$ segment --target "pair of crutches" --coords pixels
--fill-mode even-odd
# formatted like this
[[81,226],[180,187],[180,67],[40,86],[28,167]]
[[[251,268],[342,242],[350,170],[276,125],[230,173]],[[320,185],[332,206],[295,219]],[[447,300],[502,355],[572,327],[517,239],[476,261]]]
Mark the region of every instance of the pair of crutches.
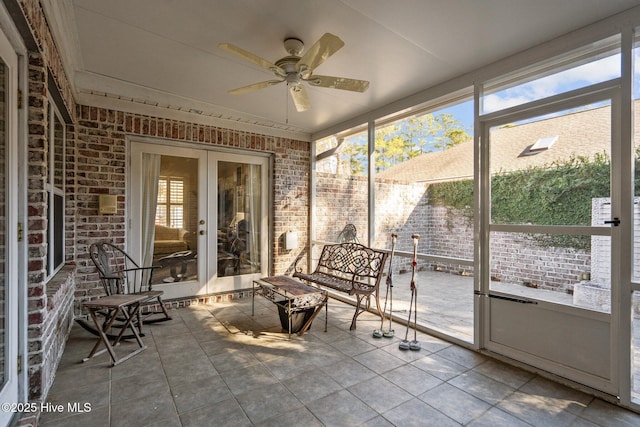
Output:
[[[415,284],[415,274],[417,266],[417,251],[418,241],[420,236],[415,233],[412,237],[414,249],[412,263],[411,295],[407,325],[407,329],[405,335],[405,339],[401,341],[399,348],[402,350],[410,350],[419,351],[421,348],[417,340],[417,288]],[[393,286],[392,263],[394,255],[397,238],[397,234],[392,234],[392,246],[389,261],[389,268],[386,283],[387,287],[385,296],[385,300],[381,322],[380,329],[374,330],[373,335],[374,338],[382,338],[380,337],[390,338],[394,336],[394,331],[392,328],[392,306],[393,298],[392,294]],[[408,341],[408,335],[410,327],[412,310],[414,315],[414,341]],[[386,313],[387,301],[389,301],[389,328],[384,330],[384,316]]]

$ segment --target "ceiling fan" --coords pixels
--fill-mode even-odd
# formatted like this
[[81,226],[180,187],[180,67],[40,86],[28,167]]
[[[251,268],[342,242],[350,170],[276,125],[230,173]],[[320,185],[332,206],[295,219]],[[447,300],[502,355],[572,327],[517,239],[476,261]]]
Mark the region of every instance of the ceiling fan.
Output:
[[278,80],[269,80],[230,90],[229,94],[241,94],[271,86],[279,83],[286,82],[297,111],[302,112],[312,108],[305,88],[302,83],[305,82],[313,86],[324,87],[359,92],[365,92],[369,86],[368,81],[339,77],[317,75],[313,74],[314,69],[345,45],[339,37],[329,33],[325,33],[304,55],[300,56],[304,49],[304,43],[296,38],[288,38],[284,40],[284,48],[290,54],[273,63],[232,44],[222,43],[217,46],[221,49],[236,55],[274,73]]

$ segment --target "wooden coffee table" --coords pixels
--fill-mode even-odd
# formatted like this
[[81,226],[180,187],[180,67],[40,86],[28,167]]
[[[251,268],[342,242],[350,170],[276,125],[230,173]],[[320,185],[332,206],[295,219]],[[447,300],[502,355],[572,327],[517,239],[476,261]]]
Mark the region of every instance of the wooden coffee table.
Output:
[[[300,335],[304,334],[311,324],[314,319],[323,307],[327,308],[328,293],[321,289],[306,284],[288,276],[270,276],[253,281],[252,306],[252,317],[254,314],[254,299],[256,294],[262,296],[267,299],[284,307],[288,320],[288,331],[290,340],[292,323],[291,316],[295,313],[310,309],[314,309],[312,314],[305,323],[298,333]],[[325,333],[327,330],[327,316],[325,316]]]

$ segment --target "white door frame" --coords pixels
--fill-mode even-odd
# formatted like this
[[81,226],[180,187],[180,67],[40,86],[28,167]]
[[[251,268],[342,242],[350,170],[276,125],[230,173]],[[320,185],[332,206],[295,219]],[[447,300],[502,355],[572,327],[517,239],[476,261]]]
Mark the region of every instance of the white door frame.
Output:
[[[154,289],[163,290],[165,299],[211,294],[250,288],[252,279],[267,276],[269,269],[269,244],[270,234],[269,225],[270,211],[269,182],[270,164],[268,154],[249,152],[218,150],[200,145],[145,138],[130,139],[129,153],[130,157],[127,191],[127,200],[142,200],[140,180],[141,160],[142,152],[182,157],[198,158],[199,168],[199,191],[198,208],[200,219],[205,221],[198,228],[198,280],[167,284],[155,284]],[[261,185],[262,199],[260,226],[263,231],[261,238],[261,269],[260,273],[222,277],[218,277],[217,266],[217,252],[211,248],[217,248],[217,204],[215,196],[217,192],[217,161],[224,161],[255,164],[262,165],[262,181]],[[141,216],[141,207],[139,203],[131,203],[127,213],[127,249],[137,260],[140,256],[142,247],[139,223]]]
[[[167,145],[132,141],[130,148],[130,171],[128,183],[128,199],[134,202],[130,204],[127,234],[127,250],[137,259],[141,259],[142,253],[142,241],[140,221],[142,216],[141,205],[138,201],[143,200],[141,180],[142,153],[149,153],[172,156],[193,158],[198,160],[198,195],[208,194],[207,177],[207,152],[203,150],[181,146],[175,146],[167,147]],[[206,233],[197,235],[198,249],[198,280],[184,281],[176,283],[154,285],[154,289],[165,291],[164,298],[169,299],[184,296],[199,295],[209,293],[203,279],[206,275],[206,262],[207,240],[206,230],[208,225],[199,226],[199,230]],[[198,197],[198,210],[200,219],[206,218],[207,204],[207,197]]]
[[[482,275],[480,279],[480,295],[487,296],[500,293],[490,290],[490,268],[489,245],[491,231],[534,233],[559,233],[611,236],[611,314],[599,312],[537,300],[532,304],[520,304],[493,298],[480,298],[483,326],[481,347],[616,396],[619,392],[619,372],[617,368],[619,357],[619,324],[615,320],[620,310],[619,286],[620,280],[619,266],[612,262],[620,256],[619,249],[620,227],[598,226],[574,226],[565,228],[557,226],[519,225],[490,224],[490,200],[489,129],[494,126],[593,103],[604,100],[611,100],[611,189],[612,215],[628,220],[628,216],[620,214],[620,180],[614,178],[614,166],[619,163],[620,151],[615,148],[620,145],[618,140],[619,134],[615,129],[620,120],[620,98],[619,81],[615,80],[597,86],[574,91],[570,96],[562,95],[550,100],[535,101],[521,108],[486,115],[481,119],[480,126],[481,131],[480,164],[481,221],[480,234]],[[576,348],[563,350],[550,348],[544,344],[546,339],[557,344],[570,328],[576,343],[585,347],[590,354],[577,354]],[[518,337],[517,326],[525,335],[529,326],[532,338],[537,334],[539,339]],[[502,319],[504,325],[492,324],[494,318]],[[568,360],[576,362],[576,366],[569,366]],[[584,369],[577,369],[578,364],[584,364]],[[558,361],[566,356],[565,364]],[[534,325],[540,325],[539,330],[535,329]]]
[[[24,78],[22,69],[24,65],[17,54],[25,48],[18,44],[18,33],[3,5],[0,12],[0,56],[7,67],[8,75],[8,87],[6,93],[7,143],[5,149],[5,188],[1,190],[5,192],[6,226],[5,271],[4,276],[6,297],[5,330],[5,382],[0,388],[0,403],[15,403],[26,400],[28,389],[26,383],[26,340],[24,336],[26,329],[26,319],[25,274],[19,274],[19,264],[24,265],[24,244],[18,243],[18,225],[24,211],[24,198],[20,196],[24,190],[24,183],[19,179],[25,175],[18,172],[18,162],[26,157],[20,155],[18,142],[19,136],[24,136],[19,130],[20,124],[24,123],[24,117],[17,109],[18,82]],[[8,425],[16,415],[15,411],[0,411],[0,425]],[[18,369],[19,357],[23,359],[21,373]]]
[[[252,280],[268,275],[269,267],[269,214],[269,158],[264,156],[256,156],[251,153],[241,154],[214,152],[209,152],[209,183],[214,187],[210,189],[209,194],[217,193],[218,183],[218,169],[217,164],[222,161],[257,165],[261,166],[261,210],[260,226],[261,234],[260,247],[261,271],[258,273],[238,275],[219,277],[217,269],[217,253],[212,250],[209,251],[209,256],[207,264],[211,267],[208,273],[209,282],[207,287],[210,293],[233,291],[250,287]],[[208,222],[211,226],[209,230],[211,235],[214,231],[213,226],[218,223],[218,213],[217,204],[210,205]]]

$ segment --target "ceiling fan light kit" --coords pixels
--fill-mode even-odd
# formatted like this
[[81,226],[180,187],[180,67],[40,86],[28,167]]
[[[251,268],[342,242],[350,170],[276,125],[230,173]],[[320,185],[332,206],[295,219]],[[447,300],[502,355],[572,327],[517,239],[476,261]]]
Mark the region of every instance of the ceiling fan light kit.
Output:
[[230,90],[228,93],[237,95],[265,88],[279,83],[286,82],[293,101],[297,111],[302,112],[312,108],[305,88],[302,83],[306,82],[315,87],[323,87],[358,92],[365,92],[369,86],[368,81],[339,77],[314,75],[312,71],[345,45],[339,37],[329,33],[325,33],[304,55],[300,56],[304,50],[304,43],[298,38],[288,38],[284,40],[284,47],[289,55],[280,59],[273,63],[241,48],[229,43],[222,43],[218,45],[219,48],[251,62],[273,73],[280,80],[269,80]]

